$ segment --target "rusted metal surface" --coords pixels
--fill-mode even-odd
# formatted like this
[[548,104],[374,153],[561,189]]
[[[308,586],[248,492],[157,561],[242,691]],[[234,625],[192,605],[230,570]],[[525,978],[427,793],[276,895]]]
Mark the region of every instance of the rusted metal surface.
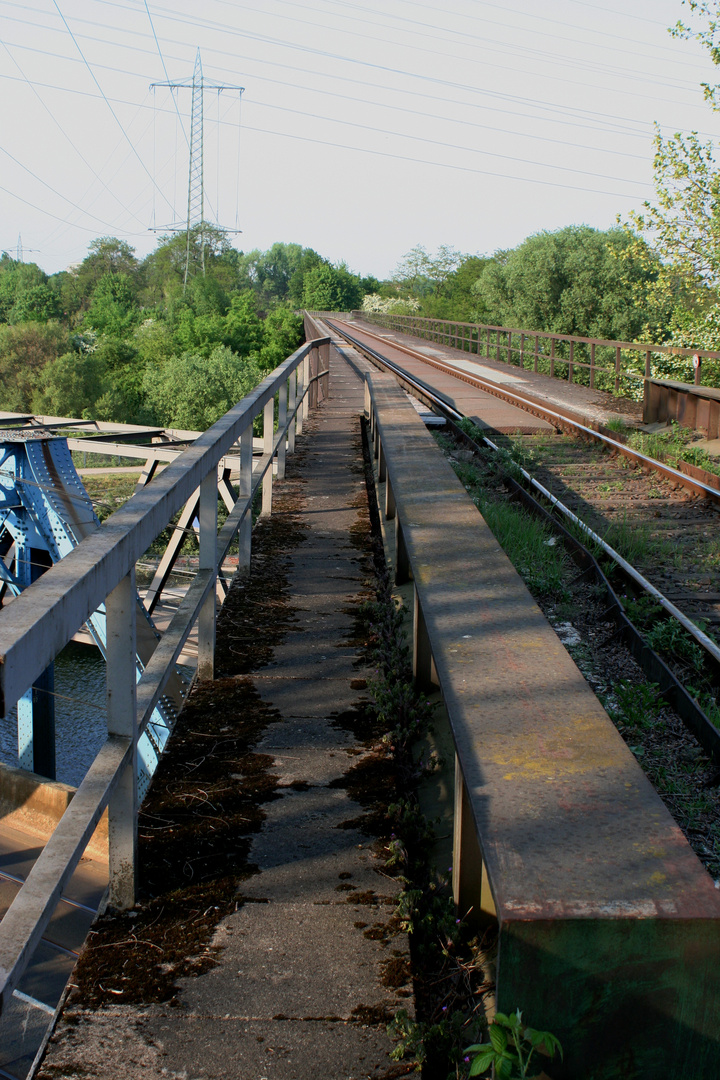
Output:
[[720,389],[686,384],[671,380],[649,379],[645,381],[643,411],[643,421],[647,424],[674,420],[684,427],[704,430],[710,440],[720,436]]
[[[598,429],[600,425],[570,409],[553,404],[552,408],[541,398],[524,391],[512,390],[420,354],[409,348],[393,342],[391,347],[387,341],[365,330],[361,331],[354,327],[351,332],[343,327],[338,327],[339,331],[361,345],[364,339],[376,349],[381,345],[383,355],[390,357],[391,349],[438,370],[458,381],[480,388],[488,395],[498,397],[539,417],[556,428],[576,432],[602,443],[613,451],[714,502],[720,502],[720,490],[715,483],[710,484],[699,478],[695,472],[681,471],[647,456]],[[453,398],[446,393],[437,394],[440,399],[450,404],[459,414],[476,419],[462,407],[466,403],[461,391],[457,390]],[[410,374],[407,361],[395,361],[407,370],[411,379],[417,377]],[[429,386],[427,373],[424,384],[433,391],[435,386]],[[478,426],[491,427],[487,422]]]
[[[553,1075],[564,1080],[618,1080],[630,1077],[696,1078],[720,1074],[720,894],[713,883],[432,440],[390,376],[369,375],[375,431],[382,446],[386,472],[437,677],[450,718],[459,763],[460,805],[467,805],[493,903],[475,895],[475,908],[495,909],[499,927],[497,1005],[503,1011],[521,1010],[561,1038],[566,1050],[564,1065],[553,1067]],[[467,821],[456,836],[455,873],[462,894],[466,872],[478,892],[477,855],[463,843]]]
[[[523,338],[530,336],[550,342],[551,372],[553,359],[568,365],[568,381],[573,382],[573,367],[580,367],[589,370],[590,385],[593,386],[598,372],[609,375],[614,381],[616,393],[621,376],[639,381],[651,376],[650,361],[652,354],[683,357],[692,361],[695,385],[702,385],[702,360],[720,360],[720,352],[716,351],[648,343],[628,342],[533,330],[437,319],[416,316],[383,314],[354,311],[352,317],[401,330],[405,333],[463,348],[468,345],[469,351],[481,355],[481,346],[485,346],[484,355],[490,357],[490,334],[495,334],[496,358],[500,359],[501,334],[507,351],[507,362],[511,365],[513,353],[517,353],[519,362],[523,354]],[[645,355],[645,376],[631,369],[622,369],[621,356],[622,351]],[[597,347],[614,350],[615,356],[614,366],[599,366],[595,361]],[[579,361],[574,354],[575,345],[590,346],[590,363]],[[556,357],[556,343],[567,343],[569,356]],[[519,347],[512,346],[513,337],[519,341]]]

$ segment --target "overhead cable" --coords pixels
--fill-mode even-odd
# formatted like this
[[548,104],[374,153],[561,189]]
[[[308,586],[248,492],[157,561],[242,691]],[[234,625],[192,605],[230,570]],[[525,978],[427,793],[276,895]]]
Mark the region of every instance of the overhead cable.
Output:
[[[61,11],[57,1],[53,0],[54,5],[80,55],[83,62],[124,137],[130,146],[134,155],[153,185],[155,185],[155,181],[146,166],[107,97],[85,56],[74,34]],[[171,204],[160,189],[160,194],[172,210]]]

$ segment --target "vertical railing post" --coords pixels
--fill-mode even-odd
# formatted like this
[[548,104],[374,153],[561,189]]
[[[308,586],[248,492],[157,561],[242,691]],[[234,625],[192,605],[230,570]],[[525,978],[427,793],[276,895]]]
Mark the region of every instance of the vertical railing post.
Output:
[[472,911],[471,921],[477,923],[482,909],[489,912],[493,910],[492,899],[486,877],[475,825],[457,754],[455,760],[455,786],[452,873],[453,895],[458,914],[463,919]]
[[324,401],[328,399],[329,395],[329,371],[330,349],[330,344],[327,342],[320,347],[321,370],[324,374],[322,379],[320,380],[322,393],[321,396]]
[[280,386],[278,392],[278,433],[281,433],[277,451],[277,473],[278,479],[283,479],[285,475],[286,455],[286,436],[283,429],[285,428],[287,421],[288,383],[286,379]]
[[486,330],[486,344],[485,355],[488,360],[490,357],[490,336],[491,334],[489,326]]
[[411,569],[407,549],[405,543],[403,529],[399,517],[396,513],[395,522],[395,571],[394,580],[396,585],[403,585],[411,579]]
[[238,501],[245,501],[249,503],[247,511],[240,524],[238,534],[238,573],[243,574],[248,574],[251,563],[252,537],[252,506],[250,502],[252,491],[253,449],[253,427],[252,418],[249,418],[246,428],[242,432],[240,437],[239,480]]
[[596,351],[596,344],[592,342],[591,347],[590,370],[590,389],[594,388],[595,384],[595,373]]
[[496,334],[496,361],[500,363],[500,329],[497,329]]
[[[291,416],[296,406],[297,396],[297,384],[298,372],[297,368],[290,374],[289,382],[288,401],[288,412]],[[289,424],[287,439],[287,454],[292,455],[295,449],[295,441],[296,421],[294,420]]]
[[537,374],[538,370],[539,350],[539,335],[535,335],[534,365],[534,370]]
[[621,354],[621,350],[619,346],[616,346],[615,353],[615,370],[614,391],[616,394],[619,392],[620,374]]
[[512,331],[508,329],[507,334],[507,362],[509,366],[512,362]]
[[384,510],[386,519],[391,520],[396,517],[396,504],[391,482],[389,476],[386,475],[385,502]]
[[702,384],[702,359],[698,353],[693,355],[694,379],[694,384],[698,386]]
[[382,442],[378,440],[377,468],[378,472],[378,483],[384,483],[386,479],[386,461],[384,452]]
[[296,435],[301,435],[303,430],[303,422],[305,414],[305,408],[304,391],[306,384],[306,378],[305,374],[306,364],[306,358],[303,358],[297,369],[297,385],[296,392],[297,394],[296,403],[298,407],[296,415]]
[[273,395],[265,405],[263,415],[263,454],[264,458],[271,455],[262,481],[262,493],[261,516],[269,516],[272,511],[273,458],[272,456],[274,439],[274,397]]
[[645,358],[645,378],[648,379],[651,377],[651,351],[646,349]]
[[137,863],[137,815],[138,811],[136,686],[137,675],[136,623],[137,596],[134,567],[106,598],[106,675],[107,727],[108,735],[132,740],[131,758],[110,799],[108,807],[109,903],[118,910],[131,909],[135,903]]
[[[217,473],[213,468],[200,484],[199,523],[200,527],[199,544],[199,570],[210,570],[214,578],[217,572],[217,530],[218,502]],[[199,680],[212,680],[214,676],[214,663],[216,620],[216,592],[213,586],[198,616],[198,663],[197,674]]]
[[525,336],[522,332],[520,338],[520,367],[524,369],[525,359]]
[[554,378],[555,370],[555,350],[556,342],[555,338],[551,338],[551,345],[550,368],[550,376]]
[[418,688],[424,692],[431,692],[434,680],[434,666],[430,641],[416,586],[414,591],[413,636],[413,675]]
[[[304,395],[302,409],[302,415],[303,423],[309,417],[310,404],[308,388],[310,386],[311,366],[310,351],[304,358],[302,364],[303,391]],[[298,433],[302,430],[301,428]]]
[[573,375],[574,367],[573,363],[574,359],[574,340],[570,340],[570,354],[568,368],[568,382],[571,383],[573,382]]
[[318,349],[315,345],[311,351],[310,358],[309,379],[310,377],[309,402],[309,407],[314,409],[317,405],[318,399],[318,382],[316,378],[318,371],[318,364],[319,358]]

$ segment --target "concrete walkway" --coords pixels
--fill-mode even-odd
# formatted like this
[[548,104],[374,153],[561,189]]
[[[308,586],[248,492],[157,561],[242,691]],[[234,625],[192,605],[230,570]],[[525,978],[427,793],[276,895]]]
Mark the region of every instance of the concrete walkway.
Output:
[[256,691],[280,717],[268,725],[253,752],[272,756],[280,797],[266,804],[264,824],[253,840],[249,858],[261,872],[238,885],[245,902],[217,927],[213,944],[220,949],[217,964],[204,974],[183,980],[173,1004],[107,1005],[97,1010],[77,1009],[59,1024],[39,1076],[49,1078],[95,1075],[107,1080],[159,1079],[184,1080],[358,1080],[404,1073],[388,1058],[392,1044],[385,1031],[387,1020],[399,1007],[413,1009],[410,987],[382,980],[390,961],[395,969],[407,958],[407,940],[391,922],[397,884],[386,876],[368,835],[346,824],[364,813],[343,787],[343,777],[369,750],[353,736],[351,720],[368,678],[355,641],[357,604],[371,586],[367,548],[368,516],[358,420],[363,408],[363,385],[347,363],[332,350],[329,401],[321,406],[300,445],[298,521],[305,537],[292,553],[288,577],[291,626],[265,666],[250,675]]

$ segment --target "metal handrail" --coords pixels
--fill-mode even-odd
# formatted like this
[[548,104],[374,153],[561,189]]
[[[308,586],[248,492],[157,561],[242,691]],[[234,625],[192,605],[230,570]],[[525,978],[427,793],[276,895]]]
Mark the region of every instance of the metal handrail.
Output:
[[[520,367],[524,368],[527,357],[533,361],[533,369],[537,372],[539,359],[550,361],[550,375],[555,376],[555,364],[566,365],[568,381],[573,382],[574,368],[584,368],[590,372],[590,388],[594,387],[596,374],[608,375],[614,382],[614,392],[618,393],[621,379],[626,378],[644,383],[660,376],[652,376],[652,354],[660,354],[692,358],[694,370],[694,385],[702,385],[702,360],[720,360],[720,351],[716,351],[659,344],[601,339],[544,331],[399,314],[353,311],[353,317],[391,329],[399,330],[442,343],[490,359],[502,360],[504,356],[509,364],[513,355],[518,357]],[[621,354],[628,351],[644,354],[644,374],[622,367]],[[610,367],[595,363],[595,348],[613,349],[615,353],[615,364]],[[590,346],[590,362],[583,361],[575,355],[574,345]],[[555,342],[568,343],[570,355],[560,356],[555,354]],[[550,354],[539,349],[540,339],[551,342]],[[513,345],[513,336],[520,339],[518,345]],[[534,348],[526,346],[526,342],[534,341]]]
[[[198,677],[212,677],[215,634],[217,576],[230,543],[239,533],[238,573],[248,569],[250,558],[251,506],[261,487],[263,515],[272,512],[273,461],[283,477],[286,451],[291,452],[310,410],[328,391],[329,337],[308,341],[272,372],[258,386],[80,544],[3,610],[0,619],[0,715],[6,714],[99,605],[105,602],[108,622],[108,737],[0,924],[0,1013],[6,1008],[66,886],[107,807],[110,872],[109,900],[119,909],[134,905],[138,806],[135,761],[137,745],[194,624],[198,622]],[[135,564],[176,513],[199,487],[200,556],[198,573],[139,681],[135,683]],[[217,531],[218,462],[239,444],[240,464],[239,495],[229,524]],[[253,465],[253,421],[263,413],[264,453]],[[275,397],[278,401],[278,431],[275,427]]]

